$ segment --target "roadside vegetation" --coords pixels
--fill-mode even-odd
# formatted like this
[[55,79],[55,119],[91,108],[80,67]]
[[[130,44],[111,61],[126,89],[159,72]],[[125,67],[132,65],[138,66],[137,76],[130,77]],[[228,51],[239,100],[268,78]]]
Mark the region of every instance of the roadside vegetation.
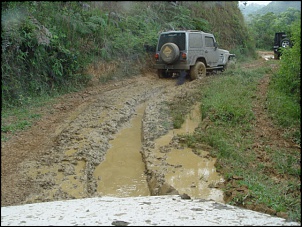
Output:
[[284,32],[289,36],[287,37],[292,37],[293,33],[291,26],[294,22],[301,21],[301,8],[300,10],[293,8],[289,8],[285,11],[277,14],[272,12],[269,12],[265,14],[261,15],[258,14],[250,15],[250,20],[246,22],[249,28],[250,33],[254,40],[256,49],[273,50],[273,46],[274,36],[276,32]]
[[[301,188],[300,177],[301,173],[300,152],[291,152],[268,145],[262,148],[260,156],[255,140],[254,125],[256,117],[252,107],[257,101],[257,84],[268,73],[271,79],[268,89],[266,102],[260,105],[265,105],[268,115],[284,137],[295,142],[297,146],[301,146],[301,109],[300,105],[301,57],[301,13],[292,9],[280,17],[270,13],[252,19],[248,27],[245,23],[236,2],[190,2],[176,7],[167,2],[136,2],[131,5],[114,2],[33,2],[2,2],[1,22],[2,26],[2,62],[1,95],[2,99],[1,114],[1,141],[8,140],[10,135],[27,128],[41,117],[39,107],[50,105],[60,95],[84,89],[91,80],[97,78],[99,83],[135,76],[147,68],[151,69],[153,52],[160,31],[174,29],[196,29],[214,33],[218,40],[219,46],[236,54],[238,65],[257,59],[256,49],[272,50],[274,33],[285,27],[294,43],[293,48],[285,50],[276,70],[272,70],[270,60],[263,67],[249,68],[236,67],[222,74],[212,76],[208,83],[204,84],[196,98],[201,100],[202,119],[208,122],[206,129],[200,129],[185,138],[186,143],[193,148],[199,143],[206,143],[212,147],[211,154],[217,157],[217,168],[228,182],[223,188],[229,199],[228,203],[251,208],[255,205],[262,205],[274,214],[285,214],[291,220],[301,222]],[[189,106],[179,102],[170,104],[175,127],[179,127]],[[104,75],[92,75],[87,69],[105,67]],[[243,188],[236,194],[230,194],[233,186]],[[264,152],[266,161],[262,160]]]
[[[292,32],[293,48],[284,50],[282,58],[277,66],[275,60],[268,61],[260,67],[246,68],[241,66],[252,60],[241,62],[237,67],[211,79],[200,88],[201,96],[200,100],[203,124],[191,135],[183,135],[185,143],[190,147],[196,148],[198,143],[209,144],[213,149],[209,151],[217,160],[216,169],[223,174],[226,182],[222,188],[225,192],[227,202],[236,205],[287,218],[292,221],[301,221],[301,154],[300,149],[301,143],[300,68],[301,29],[298,21],[291,26]],[[255,130],[257,118],[253,106],[263,106],[263,113],[281,133],[282,137],[296,144],[296,148],[292,149],[274,144],[279,142],[266,137],[264,132],[260,132],[260,137]],[[258,86],[266,74],[271,78],[267,88],[267,93],[262,102],[257,93]],[[183,104],[173,108],[179,112]],[[234,194],[234,188],[240,189]]]
[[[203,122],[192,135],[183,135],[183,141],[190,147],[198,150],[198,144],[207,144],[213,148],[209,151],[211,155],[217,158],[216,169],[224,176],[225,184],[221,187],[225,194],[226,201],[231,204],[287,218],[293,221],[301,221],[301,188],[300,179],[301,171],[300,160],[301,153],[293,150],[280,147],[264,135],[257,136],[255,129],[257,118],[253,109],[254,105],[263,105],[268,111],[264,114],[274,113],[278,107],[272,110],[268,107],[274,102],[287,99],[294,108],[299,109],[299,103],[294,104],[286,95],[279,93],[270,98],[271,104],[258,102],[257,91],[257,86],[265,75],[275,76],[271,69],[271,63],[266,62],[265,66],[260,68],[238,68],[222,75],[213,77],[200,88],[201,95],[200,102]],[[300,117],[297,113],[295,117],[291,117],[293,125],[278,129],[288,138],[287,132],[292,130],[291,139],[300,142]],[[274,115],[273,119],[277,121],[275,127],[282,127],[277,122],[287,116]]]
[[296,143],[301,145],[301,104],[301,47],[301,21],[295,21],[290,28],[292,33],[291,39],[294,44],[292,48],[284,50],[280,62],[280,68],[272,78],[268,95],[268,108],[270,116],[274,119],[276,124],[279,125],[287,130],[286,136],[293,139]]

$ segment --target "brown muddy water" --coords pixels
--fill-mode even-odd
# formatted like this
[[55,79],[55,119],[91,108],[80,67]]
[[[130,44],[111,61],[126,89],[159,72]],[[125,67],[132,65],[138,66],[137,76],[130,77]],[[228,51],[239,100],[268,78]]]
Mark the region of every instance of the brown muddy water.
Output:
[[[104,196],[130,197],[150,195],[144,172],[145,168],[140,151],[142,145],[141,140],[141,131],[143,114],[146,104],[139,107],[135,116],[127,127],[121,130],[111,142],[111,148],[107,153],[104,161],[95,169],[94,176],[98,182],[97,192]],[[224,180],[216,171],[214,166],[216,159],[209,157],[205,151],[201,151],[203,158],[193,153],[191,149],[186,147],[178,149],[174,148],[167,153],[166,160],[168,164],[168,169],[165,178],[166,182],[174,187],[180,194],[185,193],[194,198],[211,199],[219,202],[223,202],[223,191],[214,188],[216,184]],[[173,135],[182,134],[193,133],[200,122],[201,118],[200,109],[200,103],[198,103],[187,116],[185,121],[181,128],[172,130],[168,133],[155,141],[155,147],[153,151],[157,156],[161,156],[160,151],[160,147],[166,146],[172,141]]]
[[[197,103],[187,116],[185,121],[180,129],[171,130],[163,136],[156,139],[154,148],[150,149],[154,156],[159,158],[152,161],[165,160],[166,164],[164,166],[153,163],[154,168],[163,168],[165,178],[165,182],[177,190],[179,194],[185,193],[194,198],[211,199],[218,202],[223,202],[223,192],[214,187],[215,185],[223,181],[222,177],[217,173],[214,166],[216,159],[210,157],[206,151],[199,151],[202,157],[196,155],[190,148],[177,146],[171,146],[174,136],[183,134],[192,133],[199,124],[201,119],[200,108],[200,103]],[[96,181],[96,190],[97,194],[102,196],[125,197],[151,196],[145,173],[145,164],[141,154],[142,144],[142,120],[147,104],[143,103],[137,107],[135,115],[128,124],[117,133],[110,142],[110,147],[107,152],[105,158],[93,171],[93,177]],[[70,149],[65,152],[66,157],[61,162],[51,165],[40,165],[33,169],[29,169],[28,174],[37,182],[43,186],[43,193],[39,196],[34,195],[29,198],[28,202],[46,200],[51,200],[56,197],[58,193],[64,193],[72,198],[83,198],[87,196],[87,174],[85,171],[86,161],[81,159],[72,160],[72,156],[76,151],[76,149]],[[81,140],[78,147],[84,147],[87,142]]]
[[105,159],[101,164],[97,166],[94,172],[94,176],[97,180],[98,184],[97,190],[101,195],[106,196],[129,197],[142,196],[146,196],[150,195],[144,172],[145,168],[140,151],[141,145],[141,131],[143,114],[145,109],[145,105],[141,105],[137,110],[136,116],[130,121],[130,125],[119,132],[116,136],[114,140],[110,142],[111,147],[107,152]]

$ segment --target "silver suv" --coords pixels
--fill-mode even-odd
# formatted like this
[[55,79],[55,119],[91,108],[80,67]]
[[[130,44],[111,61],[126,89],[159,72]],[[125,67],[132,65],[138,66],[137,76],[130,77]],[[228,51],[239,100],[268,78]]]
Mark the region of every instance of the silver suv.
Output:
[[217,43],[213,34],[203,32],[194,30],[183,30],[179,31],[174,31],[162,32],[159,36],[155,56],[155,64],[154,68],[158,70],[158,77],[171,77],[176,74],[180,75],[181,72],[185,72],[193,80],[205,77],[208,72],[217,70],[222,71],[226,70],[227,67],[231,60],[234,60],[235,54],[230,54],[228,50],[219,49]]

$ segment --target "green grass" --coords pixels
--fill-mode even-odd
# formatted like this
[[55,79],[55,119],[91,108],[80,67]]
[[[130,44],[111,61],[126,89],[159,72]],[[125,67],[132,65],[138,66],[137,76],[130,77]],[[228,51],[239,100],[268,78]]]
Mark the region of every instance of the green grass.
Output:
[[296,143],[301,143],[301,133],[300,129],[301,121],[301,107],[292,97],[285,95],[281,92],[277,90],[274,86],[271,86],[271,88],[268,94],[268,108],[270,115],[276,122],[280,127],[292,129],[288,131],[287,135],[288,137],[292,137]]
[[205,117],[209,116],[211,120],[217,123],[223,122],[227,122],[230,124],[236,124],[242,121],[248,121],[253,118],[253,114],[251,110],[251,104],[250,100],[254,90],[255,90],[255,86],[252,82],[253,78],[249,75],[244,75],[240,74],[240,76],[233,76],[229,77],[223,76],[219,79],[221,80],[214,81],[212,86],[204,91],[203,91],[205,99],[203,101],[202,108],[203,116]]
[[[10,136],[15,134],[16,132],[21,131],[27,129],[31,127],[33,123],[37,121],[43,116],[41,112],[41,107],[47,106],[53,104],[54,98],[47,96],[43,96],[34,98],[29,102],[27,102],[22,105],[8,108],[2,107],[1,116],[1,141],[5,141],[9,140]],[[48,110],[51,111],[51,109]]]
[[172,118],[173,126],[175,129],[179,129],[184,122],[185,120],[186,114],[188,114],[192,106],[200,96],[200,93],[196,92],[191,92],[191,94],[183,94],[175,99],[175,100],[168,103],[167,104],[169,107],[170,114]]

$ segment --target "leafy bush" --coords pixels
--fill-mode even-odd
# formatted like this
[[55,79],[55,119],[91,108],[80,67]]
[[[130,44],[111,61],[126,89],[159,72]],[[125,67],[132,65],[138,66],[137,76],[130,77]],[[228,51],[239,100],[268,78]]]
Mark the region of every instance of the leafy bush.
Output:
[[[29,98],[52,93],[54,88],[61,89],[65,89],[66,85],[73,86],[79,80],[83,83],[87,82],[84,75],[81,79],[74,75],[81,69],[81,61],[78,61],[79,56],[79,52],[70,50],[63,45],[64,39],[64,35],[60,35],[60,31],[48,29],[46,26],[47,21],[41,22],[31,15],[38,12],[32,3],[25,2],[23,5],[11,4],[4,12],[2,18],[2,53],[3,57],[2,66],[2,105],[6,106],[15,105],[20,105],[25,104],[19,100],[29,99]],[[46,13],[46,6],[50,6],[49,3],[38,3],[42,12]],[[55,4],[47,9],[48,10],[54,9]],[[70,84],[69,80],[75,82]]]
[[281,126],[287,128],[291,128],[290,131],[292,131],[292,136],[295,138],[296,142],[300,143],[301,129],[300,131],[301,108],[300,103],[301,99],[300,95],[301,71],[301,32],[300,21],[296,21],[291,27],[291,31],[292,35],[291,39],[294,44],[292,48],[286,49],[283,51],[281,60],[280,61],[280,69],[274,76],[271,83],[270,88],[268,95],[268,106],[270,113],[274,120],[278,122]]

